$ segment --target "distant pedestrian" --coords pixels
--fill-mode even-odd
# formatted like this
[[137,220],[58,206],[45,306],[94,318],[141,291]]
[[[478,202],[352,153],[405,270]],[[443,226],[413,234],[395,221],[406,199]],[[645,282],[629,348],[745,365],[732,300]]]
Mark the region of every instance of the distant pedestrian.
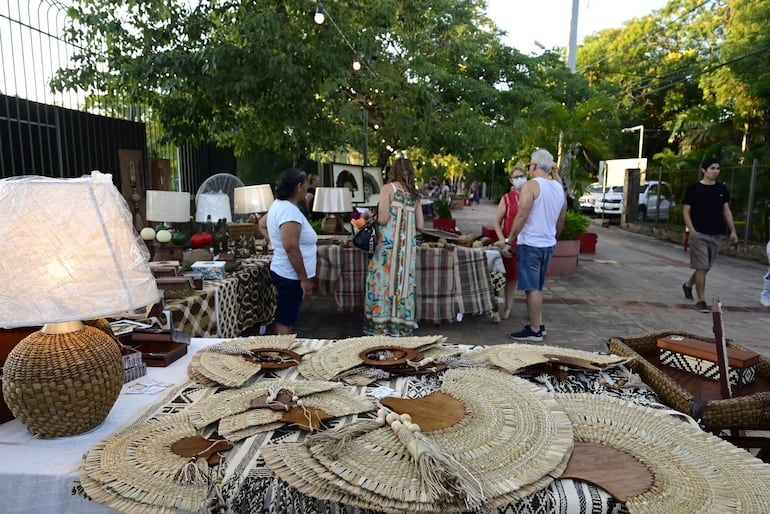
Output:
[[726,186],[717,181],[721,168],[718,159],[708,158],[701,163],[700,168],[701,180],[687,187],[683,200],[683,216],[686,227],[689,232],[690,266],[694,271],[690,277],[682,286],[685,298],[693,300],[693,286],[695,287],[697,296],[696,310],[708,313],[710,309],[705,300],[706,275],[713,265],[719,252],[722,241],[727,228],[729,232],[729,241],[734,244],[738,241],[732,213],[729,204],[730,197]]
[[[519,194],[518,212],[514,220],[512,230],[505,238],[511,241],[518,237],[517,244],[517,267],[518,289],[526,292],[526,301],[530,323],[520,331],[511,334],[511,338],[522,341],[542,341],[546,331],[542,319],[543,290],[547,271],[556,243],[556,235],[562,230],[565,218],[566,204],[564,191],[560,182],[549,178],[550,172],[553,165],[553,156],[547,151],[541,148],[532,154],[529,169],[531,179],[524,184]],[[504,245],[503,250],[510,250],[509,245]]]
[[[760,296],[760,303],[766,307],[770,307],[770,267],[767,273],[764,277],[764,288]],[[768,263],[770,264],[770,241],[769,241],[766,248],[767,255],[768,259]]]

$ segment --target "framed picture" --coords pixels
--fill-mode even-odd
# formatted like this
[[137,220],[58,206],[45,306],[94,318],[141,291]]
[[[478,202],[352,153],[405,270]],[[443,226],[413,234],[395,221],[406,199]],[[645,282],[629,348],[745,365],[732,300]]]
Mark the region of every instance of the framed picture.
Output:
[[351,190],[352,202],[357,203],[364,202],[364,180],[362,167],[357,165],[339,164],[333,164],[333,183],[332,187],[346,187]]
[[[384,183],[383,174],[382,170],[378,167],[370,167],[363,167],[363,178],[364,200],[365,203],[377,203],[372,200],[377,200]],[[375,194],[375,198],[372,198]]]

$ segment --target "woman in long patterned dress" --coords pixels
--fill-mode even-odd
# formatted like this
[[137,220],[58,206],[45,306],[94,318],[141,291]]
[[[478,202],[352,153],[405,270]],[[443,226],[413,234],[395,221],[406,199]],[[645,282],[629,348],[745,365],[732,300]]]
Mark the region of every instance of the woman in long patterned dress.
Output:
[[415,182],[415,172],[412,163],[403,156],[394,162],[389,171],[389,182],[381,190],[377,213],[377,235],[375,251],[370,261],[366,281],[365,312],[366,320],[364,332],[369,335],[409,336],[414,334],[415,310],[415,282],[417,231],[423,230],[423,215]]

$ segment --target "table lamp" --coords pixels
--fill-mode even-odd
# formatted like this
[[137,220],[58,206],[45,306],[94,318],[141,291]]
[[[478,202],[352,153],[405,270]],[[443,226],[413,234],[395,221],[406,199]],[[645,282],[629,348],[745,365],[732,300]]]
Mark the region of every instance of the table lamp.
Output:
[[190,219],[190,193],[186,192],[148,190],[146,193],[146,220],[166,223],[189,223]]
[[202,223],[210,222],[216,225],[219,220],[224,218],[228,223],[232,221],[229,196],[223,193],[205,193],[196,196],[196,205],[195,222]]
[[7,244],[0,246],[0,280],[3,286],[0,296],[0,327],[44,326],[41,330],[20,341],[8,356],[3,369],[2,386],[5,401],[15,417],[33,433],[45,437],[57,437],[77,434],[90,430],[103,422],[117,398],[123,383],[124,371],[119,342],[104,331],[84,324],[81,320],[102,317],[146,307],[159,301],[159,292],[148,266],[148,253],[134,229],[130,209],[112,182],[111,175],[92,171],[92,175],[74,179],[58,179],[35,176],[0,179],[0,236]]
[[328,233],[341,232],[344,230],[340,219],[333,215],[341,213],[350,213],[352,210],[352,198],[350,189],[343,187],[317,187],[315,193],[312,211],[326,213],[322,225],[323,232]]
[[235,214],[258,214],[266,212],[274,201],[274,197],[270,185],[266,184],[261,185],[257,185],[238,187],[234,189],[234,210]]

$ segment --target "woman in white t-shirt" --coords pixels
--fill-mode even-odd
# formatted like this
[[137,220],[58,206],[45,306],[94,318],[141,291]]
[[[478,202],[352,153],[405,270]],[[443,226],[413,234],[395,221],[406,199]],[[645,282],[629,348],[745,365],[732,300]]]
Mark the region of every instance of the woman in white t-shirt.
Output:
[[299,207],[300,202],[304,202],[307,188],[307,177],[304,171],[291,167],[283,172],[275,192],[275,200],[268,211],[266,224],[267,234],[273,249],[273,255],[270,266],[272,279],[277,291],[277,304],[273,329],[276,334],[290,334],[299,317],[300,308],[303,300],[310,297],[314,288],[312,280],[316,271],[317,235]]

